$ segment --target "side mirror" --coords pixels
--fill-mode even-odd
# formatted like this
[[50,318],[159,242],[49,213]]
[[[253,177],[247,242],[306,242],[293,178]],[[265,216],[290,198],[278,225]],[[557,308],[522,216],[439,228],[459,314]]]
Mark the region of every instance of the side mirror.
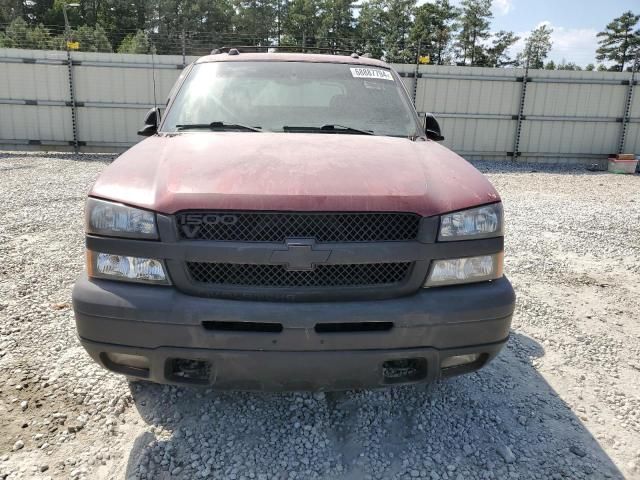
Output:
[[157,133],[158,126],[160,121],[160,110],[157,106],[148,111],[145,117],[144,122],[144,127],[136,133],[142,136],[151,136]]
[[446,138],[442,136],[439,124],[436,119],[435,116],[426,112],[423,123],[423,128],[427,137],[428,138],[435,141],[441,141]]

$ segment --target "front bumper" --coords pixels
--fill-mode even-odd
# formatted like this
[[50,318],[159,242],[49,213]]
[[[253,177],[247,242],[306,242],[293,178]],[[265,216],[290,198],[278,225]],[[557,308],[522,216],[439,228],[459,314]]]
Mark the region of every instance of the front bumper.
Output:
[[[74,286],[73,303],[80,342],[98,363],[111,370],[161,383],[200,383],[223,389],[254,390],[334,390],[377,387],[393,384],[432,381],[443,375],[463,373],[480,368],[497,355],[508,337],[515,300],[513,289],[506,278],[484,283],[421,290],[416,294],[387,300],[295,303],[227,300],[188,296],[170,287],[135,285],[105,280],[88,279],[84,274]],[[149,363],[145,370],[130,369],[108,359],[109,352],[145,356]],[[480,353],[480,359],[472,364],[442,371],[439,364],[447,356]],[[341,328],[329,328],[336,331],[317,331],[317,324],[368,326],[377,322],[393,322],[388,330],[345,331]],[[188,360],[196,360],[207,367],[194,376],[184,376],[177,370]],[[211,329],[211,325],[243,325],[249,328]],[[263,326],[275,323],[280,327],[265,331]]]

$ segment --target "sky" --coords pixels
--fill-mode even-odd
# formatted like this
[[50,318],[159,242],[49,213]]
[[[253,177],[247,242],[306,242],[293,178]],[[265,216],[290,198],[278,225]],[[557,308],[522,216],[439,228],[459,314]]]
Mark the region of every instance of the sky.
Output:
[[[583,66],[595,62],[595,51],[597,47],[596,34],[604,29],[611,20],[629,9],[640,15],[640,0],[493,0],[493,9],[494,17],[491,24],[492,31],[506,30],[515,32],[521,39],[514,47],[514,52],[524,50],[524,39],[530,31],[543,23],[549,24],[554,30],[552,37],[554,46],[547,59],[559,63],[564,59],[568,62],[573,62]],[[462,0],[453,0],[452,3],[459,5]]]

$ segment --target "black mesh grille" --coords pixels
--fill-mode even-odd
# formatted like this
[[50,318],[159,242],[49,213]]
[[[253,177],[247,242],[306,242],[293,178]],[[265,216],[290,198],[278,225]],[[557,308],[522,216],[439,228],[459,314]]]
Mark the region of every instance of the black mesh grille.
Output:
[[350,264],[332,265],[319,265],[309,271],[287,271],[283,265],[232,264],[224,263],[187,262],[187,267],[192,278],[196,283],[223,286],[270,287],[344,287],[367,286],[398,284],[406,278],[411,268],[411,263]]
[[182,239],[226,241],[281,242],[288,238],[313,238],[318,242],[354,242],[399,241],[413,240],[417,237],[420,220],[419,215],[408,213],[263,213],[258,212],[248,213],[220,212],[181,212],[177,217],[179,234]]

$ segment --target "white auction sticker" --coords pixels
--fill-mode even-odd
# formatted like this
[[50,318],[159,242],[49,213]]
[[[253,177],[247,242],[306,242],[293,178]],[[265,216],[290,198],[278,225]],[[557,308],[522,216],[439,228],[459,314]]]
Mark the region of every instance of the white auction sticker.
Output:
[[354,67],[350,69],[353,77],[357,78],[380,79],[393,81],[394,80],[392,75],[389,71],[381,69],[370,68],[360,67]]

